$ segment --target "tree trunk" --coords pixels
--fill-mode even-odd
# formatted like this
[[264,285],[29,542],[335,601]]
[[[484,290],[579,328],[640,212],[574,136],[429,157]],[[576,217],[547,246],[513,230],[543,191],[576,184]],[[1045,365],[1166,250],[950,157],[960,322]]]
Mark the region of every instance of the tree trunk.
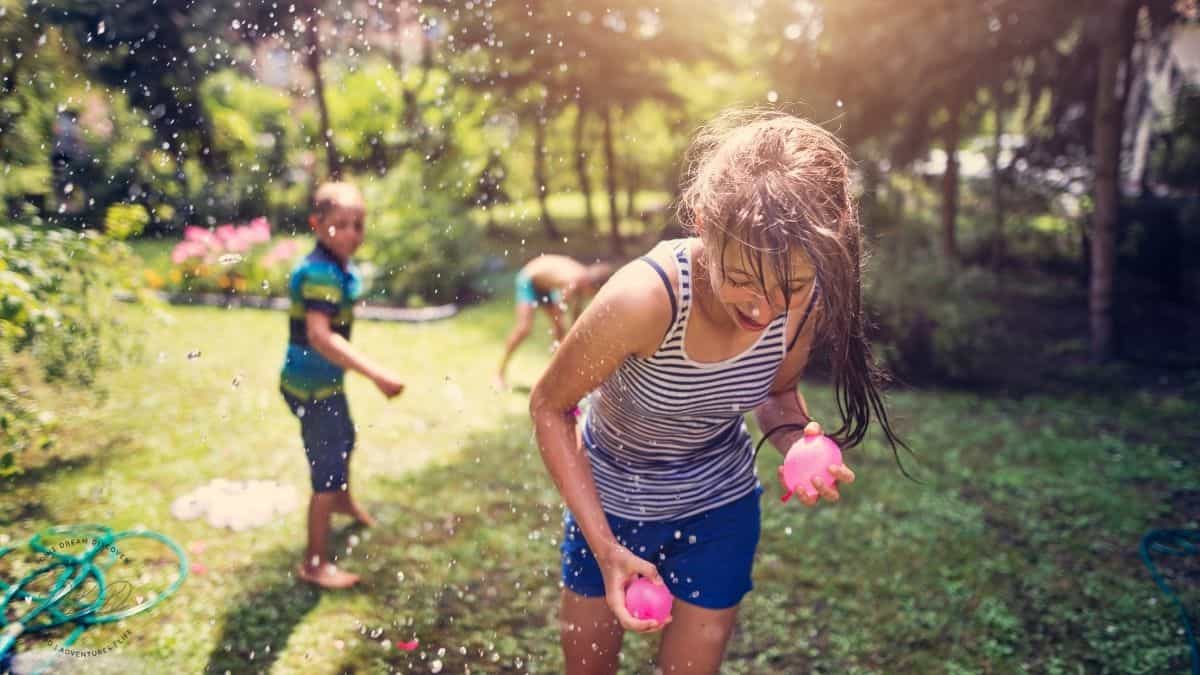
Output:
[[946,165],[942,180],[942,188],[941,229],[940,246],[943,259],[953,262],[959,258],[955,237],[958,197],[959,162],[957,154],[961,132],[960,127],[961,105],[957,100],[950,104],[948,121],[943,132],[944,147],[946,154]]
[[994,230],[991,255],[993,267],[999,267],[1005,254],[1004,228],[1006,215],[1003,195],[1004,169],[1000,166],[1001,158],[1004,119],[1003,104],[997,95],[993,111],[995,124],[991,162],[993,211],[994,219]]
[[[879,164],[872,159],[866,159],[861,163],[862,193],[859,204],[859,211],[868,218],[877,214],[881,178]],[[876,223],[869,223],[875,226]]]
[[1137,5],[1130,0],[1116,0],[1108,3],[1100,22],[1097,39],[1100,52],[1093,133],[1093,151],[1095,155],[1095,204],[1090,235],[1089,321],[1091,358],[1096,361],[1105,361],[1114,357],[1113,286],[1115,262],[1115,233],[1118,215],[1120,150],[1124,104],[1124,93],[1119,76],[1122,62],[1127,62],[1132,43]]
[[577,115],[574,128],[574,139],[575,165],[580,189],[583,195],[585,206],[585,222],[589,233],[595,234],[597,227],[596,220],[592,206],[592,192],[590,180],[588,173],[588,157],[584,147],[584,134],[586,118],[586,107],[581,99],[577,103]]
[[603,118],[603,143],[607,170],[606,174],[609,209],[610,233],[611,254],[618,257],[622,252],[622,246],[619,229],[620,219],[620,214],[618,210],[618,193],[616,160],[613,142],[611,106],[607,104],[602,108]]
[[637,214],[635,201],[639,186],[639,181],[640,177],[637,164],[631,160],[628,164],[626,172],[626,216],[629,220],[635,218]]
[[[636,197],[640,177],[637,163],[634,159],[635,155],[632,145],[632,141],[628,141],[622,144],[626,151],[626,160],[622,176],[626,193],[625,216],[630,221],[636,217]],[[623,124],[633,116],[629,110],[624,110],[621,117]],[[629,128],[630,124],[624,124],[625,130]]]
[[540,213],[540,219],[546,235],[551,239],[556,240],[561,236],[549,212],[547,204],[547,196],[548,188],[545,162],[546,128],[547,123],[545,106],[540,106],[535,110],[534,165],[535,183]]
[[305,30],[305,64],[313,79],[315,99],[319,110],[321,142],[325,145],[328,174],[330,180],[341,180],[341,164],[332,133],[328,110],[324,96],[324,84],[320,70],[321,60],[321,55],[318,37],[318,30],[319,22],[314,14],[310,19],[308,26]]

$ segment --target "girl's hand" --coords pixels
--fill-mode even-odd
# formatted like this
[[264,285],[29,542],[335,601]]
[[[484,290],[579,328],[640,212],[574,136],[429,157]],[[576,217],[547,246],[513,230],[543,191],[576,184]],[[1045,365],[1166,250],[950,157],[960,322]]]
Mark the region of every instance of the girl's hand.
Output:
[[661,623],[653,620],[640,620],[631,615],[625,605],[625,589],[640,575],[659,585],[665,585],[655,566],[639,557],[620,544],[613,544],[603,556],[597,556],[606,591],[606,602],[624,629],[642,633],[647,633],[659,631],[672,621],[670,617]]
[[[792,495],[798,499],[806,506],[815,506],[822,497],[828,502],[837,502],[840,498],[840,494],[836,485],[845,485],[853,483],[855,479],[855,474],[845,463],[828,466],[828,470],[838,482],[834,485],[826,485],[819,474],[812,477],[812,485],[817,494],[811,496],[804,491],[797,489]],[[805,428],[804,433],[805,437],[822,435],[822,430],[820,424],[812,420]],[[789,491],[784,480],[783,466],[778,467],[778,479],[785,493]]]

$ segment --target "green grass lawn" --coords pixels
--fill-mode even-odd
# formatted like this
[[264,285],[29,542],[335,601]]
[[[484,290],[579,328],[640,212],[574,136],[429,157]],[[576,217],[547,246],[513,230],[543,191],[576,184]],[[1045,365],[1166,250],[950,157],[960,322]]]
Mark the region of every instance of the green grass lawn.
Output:
[[[40,386],[34,394],[60,418],[61,442],[52,459],[1,485],[0,530],[17,542],[52,524],[98,522],[122,529],[142,524],[204,551],[193,558],[208,567],[152,613],[88,633],[78,646],[98,648],[130,631],[119,651],[124,672],[438,672],[561,672],[556,626],[561,506],[532,441],[524,394],[493,393],[488,384],[512,312],[506,296],[443,322],[422,325],[358,322],[353,342],[403,375],[410,390],[388,403],[363,380],[350,376],[348,393],[360,435],[353,463],[355,489],[382,523],[371,531],[340,527],[335,537],[343,565],[365,577],[360,589],[322,594],[294,581],[288,572],[303,550],[304,510],[262,528],[236,533],[170,517],[170,501],[213,478],[273,478],[305,491],[308,479],[297,427],[275,389],[287,323],[282,313],[250,310],[120,307],[117,317],[141,346],[140,356],[102,376],[105,398]],[[838,505],[812,509],[778,502],[778,485],[768,482],[753,593],[746,597],[723,673],[1006,673],[1163,672],[1185,668],[1187,652],[1174,609],[1153,585],[1135,553],[1140,536],[1155,526],[1198,527],[1200,472],[1194,461],[1200,404],[1168,393],[1080,394],[1013,399],[931,391],[894,394],[893,415],[922,462],[908,464],[924,483],[907,481],[878,442],[847,453],[860,478]],[[549,341],[540,318],[538,335],[511,364],[514,383],[531,385],[546,360]],[[623,672],[649,672],[655,638],[630,635],[623,658]],[[805,388],[813,410],[832,425],[832,393],[822,385]],[[380,643],[417,637],[422,646],[407,654]],[[759,475],[773,476],[778,456],[764,451]],[[1188,600],[1200,608],[1194,580]]]

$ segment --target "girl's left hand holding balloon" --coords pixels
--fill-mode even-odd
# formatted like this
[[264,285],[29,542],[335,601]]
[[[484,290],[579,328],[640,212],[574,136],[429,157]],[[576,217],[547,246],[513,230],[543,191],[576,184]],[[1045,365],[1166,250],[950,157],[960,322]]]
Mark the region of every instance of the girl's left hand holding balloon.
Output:
[[[818,472],[810,477],[813,490],[795,489],[789,488],[784,476],[784,465],[778,467],[778,477],[785,494],[790,493],[799,499],[805,506],[814,506],[823,498],[828,502],[837,502],[840,498],[839,486],[853,483],[855,479],[855,473],[844,463],[835,463],[827,467],[828,473],[836,480],[833,485],[821,477],[824,472]],[[822,430],[820,424],[812,420],[804,429],[804,439],[798,441],[793,447],[802,443],[814,436],[822,436]]]

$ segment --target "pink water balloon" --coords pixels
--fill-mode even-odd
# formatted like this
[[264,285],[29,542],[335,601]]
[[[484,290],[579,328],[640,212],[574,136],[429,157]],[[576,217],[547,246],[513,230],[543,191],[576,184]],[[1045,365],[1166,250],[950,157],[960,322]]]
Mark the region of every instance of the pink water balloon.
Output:
[[652,620],[660,623],[670,617],[673,600],[671,593],[664,585],[658,585],[645,578],[638,578],[627,586],[625,594],[625,600],[626,608],[634,618],[641,620]]
[[812,484],[813,477],[818,475],[825,485],[832,486],[838,481],[828,469],[829,466],[842,464],[842,454],[838,445],[826,435],[806,433],[804,437],[793,445],[787,454],[782,468],[783,479],[787,492],[781,497],[784,503],[795,493],[799,492],[809,497],[814,497],[819,494]]

